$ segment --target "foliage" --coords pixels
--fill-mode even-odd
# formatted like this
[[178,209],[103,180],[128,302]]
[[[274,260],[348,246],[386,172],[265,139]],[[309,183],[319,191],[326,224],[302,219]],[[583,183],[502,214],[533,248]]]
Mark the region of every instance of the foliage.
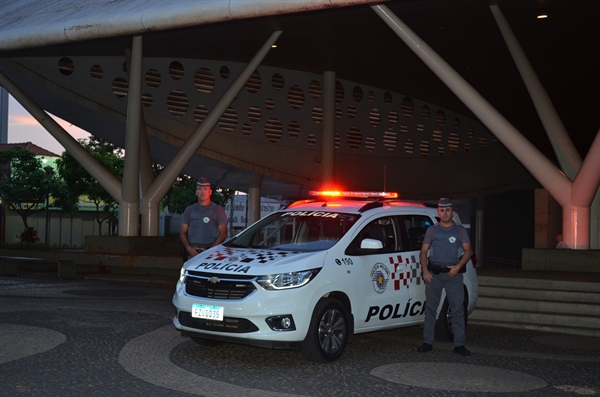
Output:
[[235,190],[231,189],[214,186],[210,185],[213,191],[212,197],[211,195],[211,200],[217,204],[225,208],[226,204],[232,199],[235,194]]
[[[100,184],[97,180],[90,175],[68,152],[64,152],[60,159],[56,161],[58,172],[61,177],[69,187],[72,195],[71,199],[85,196],[96,206],[96,221],[101,235],[102,223],[107,220],[111,220],[115,218],[115,214],[118,209],[118,203]],[[103,165],[114,175],[118,178],[122,179],[124,163],[124,155],[121,149],[112,144],[94,136],[85,139],[79,140],[80,144],[95,158]],[[107,215],[102,216],[103,213]]]
[[21,218],[25,229],[29,227],[27,223],[27,218],[33,213],[41,208],[41,204],[45,203],[46,199],[58,186],[57,181],[45,172],[41,166],[41,161],[37,158],[35,154],[19,147],[14,147],[8,150],[0,152],[0,196],[5,203],[13,208]]
[[182,214],[187,206],[194,203],[198,200],[195,192],[196,188],[197,180],[186,175],[181,175],[175,182],[173,186],[167,194],[165,198],[165,206],[168,206],[170,212],[180,214]]
[[[168,206],[170,212],[179,214],[183,213],[186,207],[199,201],[196,195],[197,179],[186,175],[180,175],[167,195],[164,200],[166,206]],[[223,207],[229,202],[235,193],[234,190],[211,185],[212,191],[211,200],[215,203]]]
[[0,250],[30,250],[34,251],[57,250],[64,250],[81,249],[81,246],[70,246],[66,244],[59,245],[54,243],[53,245],[41,243],[33,244],[18,242],[6,243],[8,242],[0,242]]
[[26,227],[24,231],[20,234],[20,242],[29,244],[33,244],[39,242],[40,240],[37,235],[37,231],[32,227]]

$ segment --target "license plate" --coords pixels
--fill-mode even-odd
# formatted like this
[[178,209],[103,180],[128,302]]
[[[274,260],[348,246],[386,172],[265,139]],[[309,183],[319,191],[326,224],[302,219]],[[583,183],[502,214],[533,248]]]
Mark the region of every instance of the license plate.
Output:
[[210,320],[223,321],[224,308],[219,306],[210,306],[198,304],[192,304],[192,317]]

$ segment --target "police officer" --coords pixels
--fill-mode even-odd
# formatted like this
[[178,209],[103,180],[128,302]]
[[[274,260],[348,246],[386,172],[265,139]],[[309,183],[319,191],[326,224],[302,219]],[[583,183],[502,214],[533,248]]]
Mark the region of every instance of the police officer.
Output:
[[211,184],[206,178],[203,177],[198,180],[196,191],[198,202],[187,207],[182,215],[179,236],[182,243],[182,257],[184,262],[208,248],[216,246],[225,240],[227,235],[227,218],[223,208],[212,202],[210,198],[212,193]]
[[454,223],[452,204],[448,198],[441,198],[438,203],[438,214],[440,222],[427,228],[420,253],[420,262],[422,266],[423,278],[426,285],[426,306],[423,336],[423,343],[418,349],[419,354],[431,351],[434,339],[436,316],[443,288],[445,288],[452,319],[452,329],[454,336],[454,352],[462,356],[469,356],[470,352],[464,347],[465,337],[463,274],[466,270],[466,265],[472,255],[472,248],[466,229],[462,226]]

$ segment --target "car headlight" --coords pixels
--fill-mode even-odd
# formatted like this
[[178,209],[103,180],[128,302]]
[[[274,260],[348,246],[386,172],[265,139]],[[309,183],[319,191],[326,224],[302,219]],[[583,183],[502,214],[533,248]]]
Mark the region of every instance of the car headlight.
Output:
[[179,282],[183,283],[185,279],[185,269],[186,268],[182,267],[180,273],[180,275]]
[[268,290],[280,290],[300,287],[305,285],[311,281],[321,269],[312,269],[310,270],[285,273],[260,276],[257,281],[262,287]]

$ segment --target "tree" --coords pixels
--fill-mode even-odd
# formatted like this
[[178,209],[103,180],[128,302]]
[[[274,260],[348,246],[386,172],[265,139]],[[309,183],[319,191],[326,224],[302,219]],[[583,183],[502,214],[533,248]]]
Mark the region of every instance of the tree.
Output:
[[[186,207],[198,201],[196,194],[197,180],[194,178],[187,175],[180,175],[177,179],[174,184],[165,197],[163,201],[163,205],[168,207],[170,212],[181,214],[183,213]],[[224,208],[226,204],[232,198],[235,193],[234,190],[211,185],[212,191],[211,200]],[[155,167],[155,172],[160,172],[164,168],[159,165]]]
[[23,221],[25,236],[34,236],[31,238],[24,238],[30,242],[35,242],[35,234],[32,228],[28,226],[27,219],[29,216],[40,209],[40,204],[45,203],[47,197],[52,194],[59,188],[59,184],[53,176],[49,176],[42,168],[42,164],[35,154],[19,147],[14,147],[8,150],[0,152],[0,196],[5,203],[13,208]]
[[[107,220],[114,220],[118,207],[118,203],[69,153],[64,152],[60,159],[56,161],[58,172],[61,177],[66,183],[77,197],[81,196],[85,196],[96,205],[96,221],[98,225],[99,234],[101,234],[103,222]],[[124,163],[124,157],[123,150],[114,145],[99,138],[92,136],[88,138],[79,140],[80,144],[95,158],[119,179],[122,179]],[[105,216],[100,215],[104,212]]]

